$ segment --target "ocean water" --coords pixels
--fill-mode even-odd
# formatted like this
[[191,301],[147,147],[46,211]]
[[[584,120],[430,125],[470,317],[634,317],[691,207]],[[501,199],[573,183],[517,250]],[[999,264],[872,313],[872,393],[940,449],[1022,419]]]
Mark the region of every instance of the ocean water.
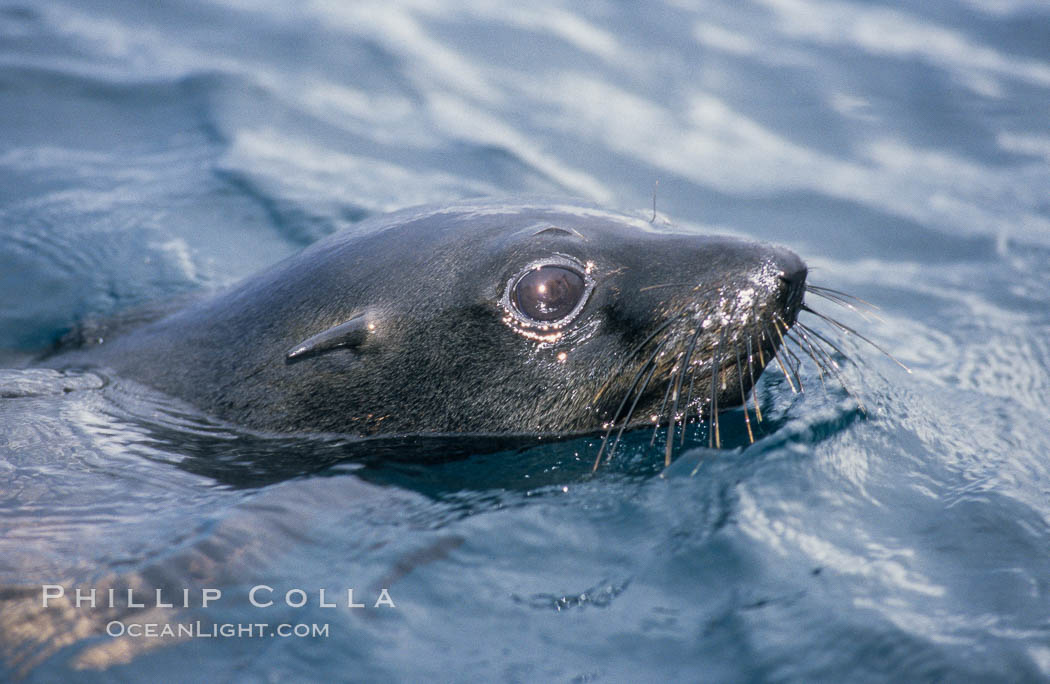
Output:
[[[1043,0],[991,0],[503,3],[491,0],[378,2],[1,0],[0,25],[0,680],[51,681],[1036,681],[1050,679],[1050,8]],[[744,235],[788,245],[811,264],[810,280],[879,305],[878,320],[819,305],[887,349],[913,372],[847,335],[849,392],[804,362],[800,394],[770,368],[756,390],[764,420],[750,445],[740,409],[723,414],[726,448],[714,451],[698,433],[666,471],[648,433],[631,433],[611,463],[591,474],[599,439],[585,438],[493,452],[464,441],[436,445],[461,458],[431,465],[398,458],[404,445],[383,445],[348,460],[349,439],[258,436],[211,422],[188,407],[121,378],[33,369],[32,360],[75,322],[226,285],[368,216],[420,203],[529,193],[578,196],[624,211],[651,212],[654,190],[660,216],[684,228]],[[221,630],[251,624],[327,631],[288,638]],[[198,624],[203,636],[136,636],[133,631]],[[73,599],[95,590],[96,607]]]

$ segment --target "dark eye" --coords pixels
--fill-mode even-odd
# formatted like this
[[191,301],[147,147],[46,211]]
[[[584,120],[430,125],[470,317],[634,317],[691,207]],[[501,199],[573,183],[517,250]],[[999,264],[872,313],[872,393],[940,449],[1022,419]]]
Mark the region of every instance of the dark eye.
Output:
[[523,315],[537,322],[548,322],[560,320],[570,315],[580,302],[586,290],[586,283],[583,275],[567,267],[556,265],[547,265],[531,270],[519,278],[512,291],[512,300],[515,307]]

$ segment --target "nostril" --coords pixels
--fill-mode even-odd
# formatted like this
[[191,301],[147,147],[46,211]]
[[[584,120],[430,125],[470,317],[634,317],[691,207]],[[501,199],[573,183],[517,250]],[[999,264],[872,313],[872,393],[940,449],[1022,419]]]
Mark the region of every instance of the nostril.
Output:
[[800,305],[805,291],[805,281],[808,273],[808,269],[802,260],[792,253],[788,253],[781,258],[779,264],[780,268],[779,279],[785,283],[784,293],[785,303],[790,309]]
[[779,275],[780,279],[787,283],[790,289],[794,290],[804,285],[808,270],[806,266],[800,262],[797,266],[792,266],[781,271]]

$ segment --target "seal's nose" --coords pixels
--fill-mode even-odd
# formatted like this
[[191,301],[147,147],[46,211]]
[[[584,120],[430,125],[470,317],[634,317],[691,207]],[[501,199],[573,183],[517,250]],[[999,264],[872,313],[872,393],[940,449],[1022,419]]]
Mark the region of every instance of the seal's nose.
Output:
[[794,262],[789,267],[781,269],[780,276],[792,289],[803,287],[807,276],[808,270],[804,263],[795,256]]
[[778,276],[785,285],[786,294],[785,301],[789,308],[793,309],[800,305],[805,291],[805,282],[808,270],[804,262],[795,254],[789,250],[783,249],[778,256],[777,265],[780,270]]

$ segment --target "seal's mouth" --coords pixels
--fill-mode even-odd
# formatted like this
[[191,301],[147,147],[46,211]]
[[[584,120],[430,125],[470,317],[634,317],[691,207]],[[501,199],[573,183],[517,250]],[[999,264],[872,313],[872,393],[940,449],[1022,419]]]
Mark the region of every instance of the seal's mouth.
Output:
[[[779,268],[757,288],[718,286],[706,289],[695,287],[688,298],[672,310],[661,324],[629,354],[615,380],[599,389],[596,402],[616,384],[623,395],[605,426],[605,434],[593,468],[598,468],[604,455],[611,459],[625,429],[653,425],[653,444],[659,427],[666,426],[665,465],[670,464],[679,423],[680,443],[684,443],[686,422],[708,422],[708,447],[721,448],[718,411],[743,405],[749,442],[755,441],[750,412],[760,424],[763,419],[758,400],[753,398],[751,411],[747,401],[761,373],[771,363],[780,369],[793,394],[804,391],[800,370],[805,357],[815,363],[822,385],[826,376],[833,376],[864,412],[864,407],[841,378],[839,359],[851,360],[833,337],[850,334],[872,345],[902,366],[892,355],[850,327],[806,304],[807,293],[863,315],[878,307],[843,292],[806,283],[807,269],[793,254],[794,268]],[[803,311],[832,329],[822,331],[797,320]]]

